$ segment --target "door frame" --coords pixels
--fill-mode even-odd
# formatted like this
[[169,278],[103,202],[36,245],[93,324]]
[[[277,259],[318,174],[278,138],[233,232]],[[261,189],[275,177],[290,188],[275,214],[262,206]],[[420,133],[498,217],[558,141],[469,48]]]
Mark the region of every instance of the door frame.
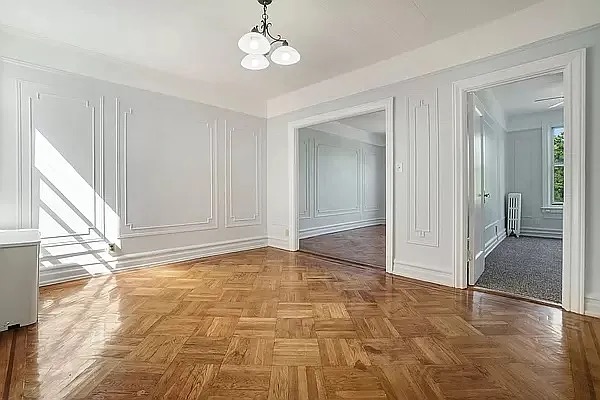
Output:
[[298,251],[299,247],[298,195],[299,169],[299,155],[298,130],[310,126],[379,111],[385,111],[386,128],[385,139],[386,193],[386,272],[392,273],[394,233],[393,225],[394,219],[394,96],[384,99],[313,116],[294,121],[288,123],[288,165],[289,223],[289,235],[288,250],[293,251]]
[[563,73],[565,95],[564,118],[565,131],[569,133],[565,138],[565,201],[563,207],[563,243],[562,306],[565,310],[580,313],[584,313],[585,284],[585,204],[586,106],[586,48],[566,53],[454,82],[453,87],[453,125],[455,150],[454,169],[455,188],[454,193],[455,210],[454,215],[455,232],[454,243],[454,283],[457,288],[467,288],[467,221],[469,210],[468,192],[467,139],[466,115],[467,111],[467,93],[492,87],[554,73]]

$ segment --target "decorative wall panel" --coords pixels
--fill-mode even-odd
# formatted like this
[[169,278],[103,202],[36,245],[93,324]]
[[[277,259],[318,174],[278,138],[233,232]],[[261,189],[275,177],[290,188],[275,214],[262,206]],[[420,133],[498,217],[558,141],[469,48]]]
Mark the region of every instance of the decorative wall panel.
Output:
[[299,189],[299,212],[298,214],[300,219],[306,219],[311,217],[311,211],[310,207],[311,203],[310,199],[312,190],[310,175],[310,169],[311,171],[309,160],[311,159],[310,154],[310,146],[311,140],[308,138],[303,138],[299,144]]
[[316,142],[315,147],[315,217],[347,214],[360,212],[361,189],[360,184],[360,148],[344,148]]
[[410,162],[408,200],[409,209],[408,228],[408,243],[437,247],[439,243],[439,198],[438,194],[439,180],[438,155],[439,133],[438,96],[436,92],[407,98],[406,120],[408,121],[409,156]]
[[261,156],[262,131],[247,127],[236,127],[228,126],[226,137],[226,227],[233,227],[260,225],[262,221],[261,212],[262,185]]
[[120,122],[116,143],[121,145],[118,188],[121,193],[121,212],[126,231],[120,237],[131,237],[199,231],[218,228],[217,213],[217,167],[216,122],[211,123],[186,116],[159,115],[160,111],[149,108],[138,110],[122,107],[118,99],[116,103]]

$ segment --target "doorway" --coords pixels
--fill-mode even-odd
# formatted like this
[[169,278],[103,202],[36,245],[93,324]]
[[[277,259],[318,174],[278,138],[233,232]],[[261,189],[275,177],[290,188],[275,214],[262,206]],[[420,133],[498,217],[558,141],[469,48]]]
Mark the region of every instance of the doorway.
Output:
[[[393,245],[393,97],[383,100],[318,115],[289,123],[289,196],[290,201],[289,226],[289,247],[290,251],[313,248],[313,252],[333,258],[363,265],[385,268],[388,273],[392,271]],[[366,236],[371,243],[366,255],[352,248],[364,241]],[[330,254],[323,253],[324,248]]]
[[385,269],[385,111],[374,112],[301,128],[298,132],[299,148],[299,186],[298,190],[299,218],[299,247],[301,251],[341,261],[350,262],[372,267]]
[[470,113],[472,122],[469,126],[469,188],[471,209],[469,217],[474,259],[469,269],[469,286],[558,305],[562,303],[562,232],[565,177],[564,172],[564,104],[563,73],[545,75],[469,93]]
[[469,157],[470,126],[473,122],[472,115],[469,111],[472,107],[469,94],[482,90],[551,74],[563,73],[564,95],[564,165],[564,183],[562,262],[562,285],[561,304],[563,309],[579,313],[584,313],[585,249],[585,115],[585,97],[586,77],[585,48],[459,81],[453,83],[454,101],[453,112],[455,148],[455,188],[454,195],[456,207],[454,215],[455,232],[454,243],[455,287],[468,288],[468,269],[475,268],[476,246],[472,232],[471,212],[474,208],[473,195],[469,193],[472,161]]

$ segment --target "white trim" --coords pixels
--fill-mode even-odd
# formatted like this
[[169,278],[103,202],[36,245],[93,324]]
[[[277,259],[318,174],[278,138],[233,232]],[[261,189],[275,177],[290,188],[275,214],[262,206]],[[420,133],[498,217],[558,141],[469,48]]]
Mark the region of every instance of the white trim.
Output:
[[554,205],[552,206],[544,206],[540,207],[540,208],[543,213],[552,214],[562,214],[563,212],[563,206]]
[[299,167],[298,145],[298,129],[350,117],[381,111],[385,111],[386,119],[386,272],[392,273],[394,233],[393,226],[394,218],[394,98],[390,97],[382,100],[355,106],[309,117],[300,120],[289,122],[288,127],[288,179],[289,185],[288,189],[289,201],[288,214],[289,237],[288,250],[296,252],[299,248],[298,194]]
[[547,238],[554,239],[563,239],[563,233],[561,229],[540,228],[526,227],[521,226],[520,236],[535,237]]
[[346,231],[361,228],[385,224],[385,218],[376,218],[372,219],[354,222],[350,222],[340,223],[319,227],[302,229],[299,233],[299,238],[304,239],[317,236]]
[[487,242],[485,244],[484,256],[487,257],[498,245],[504,241],[507,237],[506,229],[502,229],[502,231],[496,236],[495,236]]
[[[260,248],[268,246],[266,237],[256,237],[252,238],[231,240],[196,246],[192,246],[146,252],[125,255],[106,262],[114,266],[111,273],[144,268],[198,259],[206,257]],[[40,286],[44,286],[86,277],[93,277],[81,266],[75,266],[72,265],[61,268],[51,268],[46,271],[40,270]],[[99,274],[94,276],[108,275],[107,274]]]
[[600,293],[593,293],[585,297],[585,315],[596,317],[600,318]]
[[565,139],[565,186],[563,260],[563,288],[562,305],[565,310],[580,313],[584,312],[585,245],[585,84],[586,50],[582,49],[459,81],[453,83],[453,113],[455,150],[454,177],[456,183],[454,194],[454,224],[456,229],[454,239],[454,286],[460,288],[467,286],[467,238],[466,231],[469,206],[467,191],[467,136],[466,131],[467,93],[495,86],[553,73],[563,72],[565,95],[565,128],[569,133]]
[[453,286],[453,278],[452,273],[449,272],[422,266],[402,262],[395,260],[393,266],[393,273],[401,276],[426,282],[434,283],[446,286]]
[[269,237],[268,240],[268,246],[271,247],[288,251],[288,239],[286,238],[281,238]]

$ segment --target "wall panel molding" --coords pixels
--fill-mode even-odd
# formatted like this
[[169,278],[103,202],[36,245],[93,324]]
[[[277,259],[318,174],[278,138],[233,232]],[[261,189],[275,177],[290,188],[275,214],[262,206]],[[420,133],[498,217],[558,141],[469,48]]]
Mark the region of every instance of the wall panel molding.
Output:
[[[330,144],[318,143],[315,139],[314,154],[314,161],[315,165],[314,170],[314,180],[315,184],[314,197],[315,210],[314,217],[336,216],[357,213],[359,213],[361,209],[361,183],[360,185],[361,167],[360,163],[361,157],[361,149],[357,148],[347,148]],[[331,148],[354,153],[353,154],[356,161],[356,203],[352,207],[335,209],[323,209],[319,203],[320,197],[319,179],[320,169],[319,163],[320,157],[320,150],[323,148]]]
[[[228,127],[225,121],[226,131],[226,186],[225,201],[226,205],[225,226],[229,228],[231,227],[254,226],[262,224],[262,188],[263,188],[261,159],[262,149],[262,129]],[[241,172],[248,171],[250,167],[254,172],[254,188],[255,194],[254,199],[245,198],[235,198],[235,194],[233,184],[233,176],[235,172]],[[250,142],[254,145],[252,165],[236,165],[237,159],[233,157],[234,144],[236,140],[247,139],[249,134],[251,138]],[[239,215],[235,209],[240,205],[246,204],[251,200],[255,200],[251,211],[244,215]]]
[[134,108],[121,109],[120,99],[116,98],[115,103],[117,122],[116,146],[117,152],[117,192],[120,206],[118,212],[123,222],[124,227],[127,232],[121,233],[120,238],[130,238],[182,233],[218,229],[217,212],[217,146],[216,132],[217,120],[212,123],[201,121],[200,126],[208,137],[209,143],[207,155],[209,159],[210,171],[210,206],[207,215],[195,221],[180,223],[153,225],[135,221],[130,218],[128,211],[129,206],[128,185],[128,154],[129,148],[128,141],[129,129],[129,120],[134,114]]
[[311,139],[306,138],[301,142],[300,146],[303,150],[305,155],[305,166],[304,171],[305,175],[304,184],[305,190],[304,203],[304,207],[300,207],[299,214],[299,219],[307,219],[311,218],[312,214],[311,209],[311,195],[315,192],[311,186],[310,181],[311,183],[310,174],[311,170],[309,161],[310,159],[310,147]]
[[[46,98],[71,102],[88,110],[90,117],[90,161],[93,214],[85,230],[62,235],[42,236],[42,240],[55,240],[65,238],[78,238],[83,241],[96,240],[96,238],[84,238],[91,235],[94,230],[104,233],[105,217],[101,194],[105,192],[104,177],[105,172],[104,155],[104,124],[97,120],[98,114],[100,121],[104,118],[104,96],[99,97],[98,102],[69,93],[65,95],[63,90],[54,90],[49,86],[35,82],[19,79],[15,80],[16,94],[17,124],[17,198],[16,206],[18,227],[23,228],[29,228],[40,225],[35,213],[35,198],[40,196],[40,190],[33,186],[36,180],[35,149],[36,144],[35,133],[35,106],[40,103]],[[42,183],[58,196],[62,196],[59,189],[45,177],[40,174],[40,189]],[[23,104],[26,100],[26,116]],[[79,215],[83,219],[87,219],[84,215]],[[79,209],[73,212],[80,213]]]
[[406,102],[406,116],[408,132],[409,165],[410,165],[409,177],[408,204],[408,243],[435,247],[439,247],[439,119],[438,92],[436,89],[433,93],[425,94],[421,96],[407,97]]
[[[379,156],[385,157],[384,148],[383,148],[380,155],[377,150],[371,150],[363,149],[362,152],[362,180],[361,191],[362,201],[361,203],[362,207],[361,211],[370,213],[375,212],[380,212],[384,210],[385,206],[385,197],[378,200],[384,200],[379,202],[374,206],[370,206],[367,204],[368,200],[367,193],[368,195],[367,186],[366,171],[368,166],[369,160],[368,161],[369,156],[373,156],[374,161],[376,165],[375,166],[376,170],[378,167],[377,162]],[[385,171],[385,161],[382,164]],[[382,185],[385,185],[385,181],[381,181]]]

